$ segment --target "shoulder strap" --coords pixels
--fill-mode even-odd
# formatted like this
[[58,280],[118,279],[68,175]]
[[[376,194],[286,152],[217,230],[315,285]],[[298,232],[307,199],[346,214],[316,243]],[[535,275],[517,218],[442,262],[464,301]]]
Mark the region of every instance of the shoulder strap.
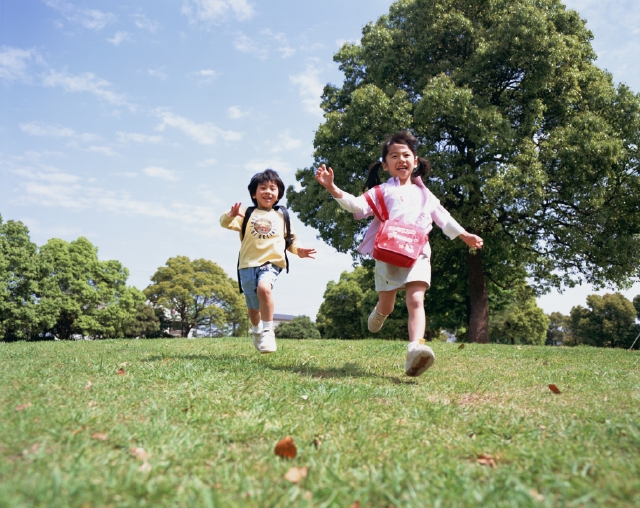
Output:
[[368,193],[365,193],[364,196],[367,202],[375,215],[381,222],[385,222],[389,219],[389,215],[384,201],[384,197],[380,188],[380,186],[375,186],[374,189],[379,205],[379,209],[376,205],[373,200]]
[[291,228],[290,217],[287,208],[283,206],[275,205],[274,209],[281,212],[283,216],[285,224],[285,253],[284,251],[286,266],[286,273],[289,273],[289,262],[287,254],[287,250],[292,243],[291,232]]
[[[256,208],[257,207],[253,206],[249,207],[245,210],[245,215],[243,219],[241,231],[241,240],[243,240],[246,232],[246,228],[248,224],[249,219],[251,215]],[[239,253],[237,264],[237,276],[239,291],[242,295],[243,291],[242,286],[240,278],[239,269],[240,254]]]

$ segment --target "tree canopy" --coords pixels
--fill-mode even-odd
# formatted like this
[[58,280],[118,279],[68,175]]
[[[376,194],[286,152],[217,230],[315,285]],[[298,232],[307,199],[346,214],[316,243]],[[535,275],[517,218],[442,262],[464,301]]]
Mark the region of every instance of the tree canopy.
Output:
[[275,330],[275,334],[277,338],[300,339],[320,339],[321,335],[316,326],[309,317],[304,315],[302,316],[297,316],[289,322],[283,322],[278,325]]
[[[316,132],[314,167],[324,162],[334,167],[336,184],[350,193],[360,194],[368,164],[379,157],[380,144],[388,134],[410,127],[422,143],[421,154],[431,161],[434,169],[427,185],[466,230],[484,237],[486,247],[480,252],[471,252],[460,242],[447,242],[439,232],[432,235],[434,284],[428,295],[435,318],[462,326],[468,324],[470,341],[489,341],[489,303],[492,294],[519,285],[526,276],[536,291],[573,284],[580,278],[595,285],[628,285],[640,275],[640,179],[637,155],[640,144],[640,98],[625,85],[614,87],[611,75],[596,66],[591,34],[578,14],[556,0],[400,0],[391,5],[389,13],[364,27],[360,43],[346,43],[334,57],[345,77],[342,86],[326,85],[322,105],[326,118]],[[354,221],[315,181],[310,170],[296,173],[302,189],[288,188],[287,201],[305,224],[315,227],[323,239],[339,251],[354,253],[368,224]]]

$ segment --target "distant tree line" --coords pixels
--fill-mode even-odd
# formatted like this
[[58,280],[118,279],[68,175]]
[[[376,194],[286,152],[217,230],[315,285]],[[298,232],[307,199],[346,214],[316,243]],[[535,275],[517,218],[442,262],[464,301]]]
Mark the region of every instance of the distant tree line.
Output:
[[85,237],[69,242],[53,238],[40,248],[30,240],[28,228],[19,221],[3,221],[0,215],[0,341],[86,338],[159,337],[176,328],[181,336],[187,336],[195,328],[206,329],[213,335],[247,335],[246,310],[243,298],[238,294],[233,282],[216,263],[202,259],[192,261],[182,256],[169,259],[165,267],[160,267],[152,278],[152,284],[143,291],[126,284],[130,272],[117,260],[99,261],[97,248]]
[[[572,309],[570,316],[555,312],[547,316],[537,303],[533,292],[523,279],[514,289],[501,291],[492,297],[489,325],[489,337],[491,342],[508,344],[551,345],[588,345],[604,347],[629,347],[640,332],[640,325],[636,324],[636,319],[640,319],[640,294],[634,298],[633,303],[619,293],[602,296],[590,295],[587,299],[587,308],[577,306]],[[367,318],[377,301],[371,266],[366,263],[351,272],[343,272],[337,282],[329,281],[317,317],[317,327],[324,338],[360,339],[373,336],[367,329]],[[442,340],[455,335],[456,341],[468,341],[467,329],[463,326],[447,327],[447,323],[455,322],[454,310],[444,309],[440,306],[430,306],[427,298],[425,305],[427,316],[427,330],[426,335],[428,340]],[[407,327],[408,313],[400,294],[396,306],[381,331],[374,335],[378,338],[408,340]],[[449,297],[454,299],[457,295],[453,294]]]

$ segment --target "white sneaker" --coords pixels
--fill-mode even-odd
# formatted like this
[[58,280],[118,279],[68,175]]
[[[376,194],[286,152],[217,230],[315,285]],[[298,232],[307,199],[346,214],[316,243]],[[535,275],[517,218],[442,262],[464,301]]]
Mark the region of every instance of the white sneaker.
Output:
[[276,352],[277,348],[274,330],[263,330],[260,341],[259,348],[260,353],[265,354]]
[[434,352],[430,347],[423,344],[417,344],[407,352],[405,371],[407,376],[414,377],[420,376],[422,374],[433,365],[435,358]]
[[377,333],[382,327],[385,321],[388,316],[382,314],[377,311],[377,306],[375,306],[368,319],[368,330],[373,333]]
[[261,332],[253,332],[252,330],[253,344],[254,346],[257,351],[260,352],[260,350]]

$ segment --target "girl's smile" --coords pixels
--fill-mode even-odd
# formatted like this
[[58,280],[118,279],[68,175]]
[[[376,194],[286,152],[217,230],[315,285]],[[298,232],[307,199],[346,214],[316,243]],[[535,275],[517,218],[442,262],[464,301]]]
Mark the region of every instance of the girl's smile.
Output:
[[392,144],[389,148],[388,153],[383,163],[383,169],[389,172],[391,177],[396,177],[399,179],[401,186],[411,182],[411,176],[415,167],[417,162],[417,158],[408,146],[403,144]]
[[267,181],[267,182],[259,184],[257,188],[256,193],[253,197],[258,202],[258,208],[266,210],[270,210],[278,199],[279,195],[279,191],[278,187],[275,182]]

